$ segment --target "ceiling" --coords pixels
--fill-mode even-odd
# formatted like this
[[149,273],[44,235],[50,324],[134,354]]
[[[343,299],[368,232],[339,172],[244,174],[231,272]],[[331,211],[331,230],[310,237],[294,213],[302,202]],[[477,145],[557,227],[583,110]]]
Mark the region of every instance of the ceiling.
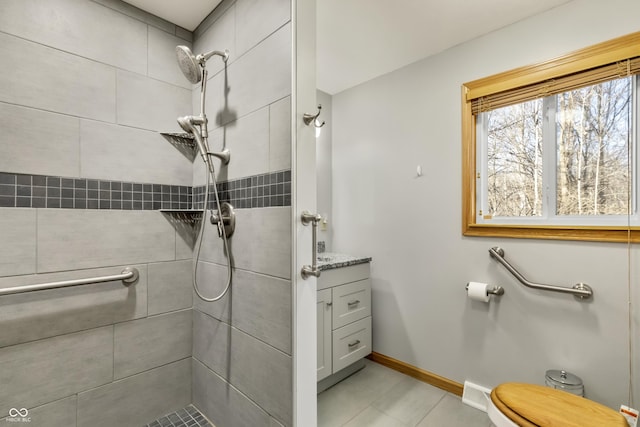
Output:
[[222,0],[182,0],[178,1],[172,0],[123,0],[130,4],[182,27],[192,32],[210,13]]
[[[572,0],[337,0],[317,0],[317,87],[330,94],[334,94],[459,44]],[[221,0],[124,0],[128,3],[190,30],[194,30],[205,17],[219,4]]]

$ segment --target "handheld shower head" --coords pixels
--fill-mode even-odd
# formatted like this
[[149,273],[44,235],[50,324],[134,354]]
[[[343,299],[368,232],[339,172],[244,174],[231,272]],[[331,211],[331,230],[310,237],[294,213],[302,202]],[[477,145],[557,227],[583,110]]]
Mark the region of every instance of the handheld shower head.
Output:
[[200,132],[195,125],[201,125],[205,122],[202,118],[195,116],[184,116],[177,119],[179,124],[184,131],[193,135],[195,139],[202,158],[206,165],[208,163],[208,150]]
[[204,68],[206,61],[212,56],[216,55],[221,56],[225,64],[229,56],[228,51],[221,52],[219,51],[211,51],[204,54],[194,55],[189,47],[182,45],[176,46],[176,54],[179,66],[184,75],[191,83],[196,84],[200,82],[202,78],[201,69]]

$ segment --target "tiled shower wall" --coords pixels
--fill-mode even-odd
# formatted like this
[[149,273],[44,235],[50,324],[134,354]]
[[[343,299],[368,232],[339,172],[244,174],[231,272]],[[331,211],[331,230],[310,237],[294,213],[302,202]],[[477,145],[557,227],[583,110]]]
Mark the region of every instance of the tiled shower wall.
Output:
[[[230,256],[235,267],[233,284],[229,293],[220,302],[206,303],[197,298],[194,302],[193,403],[218,426],[268,426],[292,424],[292,368],[291,345],[292,300],[291,287],[291,206],[262,207],[259,203],[237,211],[236,231],[230,242]],[[215,57],[207,63],[210,73],[206,109],[210,122],[210,143],[213,149],[230,148],[232,161],[225,167],[216,166],[218,180],[233,180],[269,173],[284,171],[285,182],[291,167],[291,5],[289,0],[225,0],[194,32],[195,52],[229,49],[230,57],[225,71],[221,60]],[[226,265],[228,259],[214,229],[209,227],[205,236],[197,277],[203,293],[211,298],[221,291],[227,276]],[[194,164],[194,186],[203,185],[205,177],[203,162],[197,160]],[[193,112],[199,112],[199,92],[193,91]]]
[[[135,266],[141,272],[138,283],[127,288],[118,282],[0,297],[0,425],[12,408],[28,408],[31,426],[138,426],[191,403],[192,341],[192,296],[190,285],[193,236],[191,230],[172,223],[171,219],[151,210],[129,210],[117,187],[131,184],[132,194],[138,185],[192,187],[192,161],[155,132],[178,130],[175,117],[192,112],[191,86],[182,76],[173,57],[176,44],[191,44],[191,33],[116,0],[3,0],[0,11],[0,169],[7,192],[14,177],[21,204],[4,204],[0,211],[0,287],[120,273],[125,266]],[[111,203],[102,209],[69,208],[68,198],[77,203],[83,185],[99,181],[107,183]],[[60,206],[41,204],[43,187],[54,200],[60,191]],[[73,189],[61,185],[73,182]],[[65,189],[71,197],[62,197]]]

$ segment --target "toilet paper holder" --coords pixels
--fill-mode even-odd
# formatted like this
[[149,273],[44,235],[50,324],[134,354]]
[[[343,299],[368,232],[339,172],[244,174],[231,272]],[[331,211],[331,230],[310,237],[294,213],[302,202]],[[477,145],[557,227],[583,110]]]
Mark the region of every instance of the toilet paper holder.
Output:
[[[504,294],[504,287],[503,289],[502,287],[497,285],[490,289],[487,289],[487,294],[491,294],[493,295],[500,296]],[[469,286],[468,282],[465,287],[465,290],[469,291],[468,290]]]

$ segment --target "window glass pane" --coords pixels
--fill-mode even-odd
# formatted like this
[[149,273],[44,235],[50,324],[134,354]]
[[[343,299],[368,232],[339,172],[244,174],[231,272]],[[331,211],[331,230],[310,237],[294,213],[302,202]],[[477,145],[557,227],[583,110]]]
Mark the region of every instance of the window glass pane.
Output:
[[557,215],[626,215],[629,201],[629,167],[630,119],[632,86],[630,77],[610,81],[557,95]]
[[487,146],[488,186],[487,190],[489,214],[493,216],[514,217],[532,217],[541,216],[542,209],[542,99],[530,101],[489,111],[486,115],[488,125]]

